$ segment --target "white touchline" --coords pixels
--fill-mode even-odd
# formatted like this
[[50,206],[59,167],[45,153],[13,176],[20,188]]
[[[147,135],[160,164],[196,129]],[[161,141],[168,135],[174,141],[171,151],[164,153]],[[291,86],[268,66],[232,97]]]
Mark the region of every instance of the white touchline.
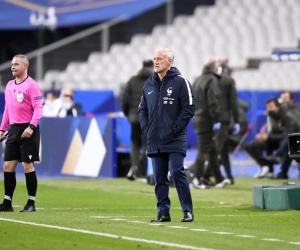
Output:
[[193,231],[205,232],[210,231],[206,229],[189,229]]
[[278,242],[283,241],[283,240],[271,238],[262,238],[261,240],[267,241],[271,241]]
[[299,245],[300,245],[300,242],[289,242],[290,244]]
[[193,246],[186,245],[167,242],[158,241],[154,240],[149,240],[141,238],[136,238],[132,237],[122,236],[111,234],[92,231],[79,229],[65,227],[52,225],[44,224],[37,223],[24,221],[11,219],[4,218],[0,218],[0,220],[5,221],[29,225],[42,227],[61,230],[87,234],[94,235],[111,238],[120,239],[131,241],[147,243],[159,245],[167,246],[185,249],[198,250],[213,250],[213,249],[197,247]]
[[257,236],[247,235],[234,235],[238,237],[249,238],[253,238]]
[[233,234],[231,232],[210,232],[216,234],[224,235]]

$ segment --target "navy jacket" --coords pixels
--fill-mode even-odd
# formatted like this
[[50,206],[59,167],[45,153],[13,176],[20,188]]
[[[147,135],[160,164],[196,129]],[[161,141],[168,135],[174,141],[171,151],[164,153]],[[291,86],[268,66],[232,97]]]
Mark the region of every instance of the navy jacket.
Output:
[[185,78],[181,76],[177,68],[171,66],[171,68],[161,82],[157,73],[153,73],[153,75],[146,80],[143,91],[140,105],[139,106],[139,117],[141,128],[147,139],[147,155],[150,156],[159,152],[165,153],[181,153],[186,155],[187,133],[187,126],[195,111],[194,97],[192,88],[189,82]]

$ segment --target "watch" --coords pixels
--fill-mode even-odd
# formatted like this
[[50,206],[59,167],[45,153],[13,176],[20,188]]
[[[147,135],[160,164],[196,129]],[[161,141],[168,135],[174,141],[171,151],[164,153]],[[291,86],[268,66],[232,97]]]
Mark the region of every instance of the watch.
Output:
[[29,126],[33,131],[36,127],[34,125],[30,124]]

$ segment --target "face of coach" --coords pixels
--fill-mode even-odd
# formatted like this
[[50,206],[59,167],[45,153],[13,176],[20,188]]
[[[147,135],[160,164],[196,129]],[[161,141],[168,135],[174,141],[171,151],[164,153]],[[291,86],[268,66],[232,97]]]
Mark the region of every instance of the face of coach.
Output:
[[167,53],[166,52],[161,50],[157,50],[155,53],[154,58],[154,71],[159,74],[162,79],[166,74],[167,72],[170,68],[172,64],[172,59],[168,57]]
[[26,75],[27,75],[27,71],[29,64],[28,60],[22,58],[16,57],[14,57],[12,61],[11,68],[13,76],[17,78],[21,78]]

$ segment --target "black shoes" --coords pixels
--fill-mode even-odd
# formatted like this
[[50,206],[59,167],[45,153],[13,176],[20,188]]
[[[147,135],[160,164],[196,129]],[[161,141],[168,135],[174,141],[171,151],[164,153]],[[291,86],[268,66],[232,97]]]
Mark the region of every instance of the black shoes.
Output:
[[193,222],[194,220],[194,216],[192,212],[190,212],[186,211],[185,213],[184,211],[183,217],[181,221],[182,222]]
[[152,222],[170,222],[171,220],[171,218],[169,214],[164,214],[158,213],[157,218],[153,220],[149,221]]
[[5,207],[3,203],[1,203],[0,206],[0,212],[13,212],[14,211],[12,206],[11,205],[7,207],[6,205]]
[[28,205],[24,205],[26,206],[21,210],[18,212],[35,212],[36,210],[35,205],[31,205],[27,204]]

